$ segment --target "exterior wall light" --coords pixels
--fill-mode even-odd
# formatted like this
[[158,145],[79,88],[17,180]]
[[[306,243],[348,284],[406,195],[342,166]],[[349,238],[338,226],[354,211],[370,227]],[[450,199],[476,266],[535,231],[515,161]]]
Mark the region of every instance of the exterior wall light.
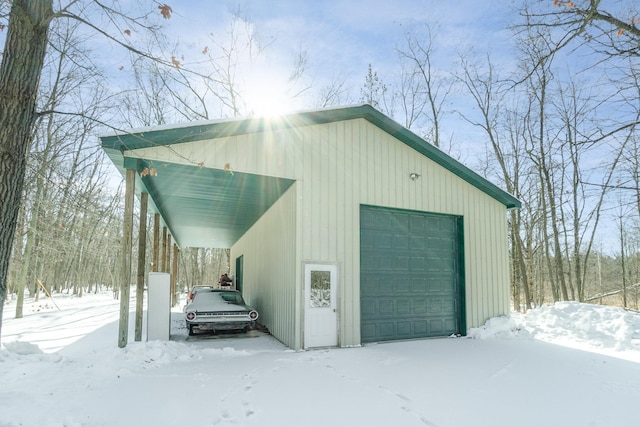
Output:
[[412,181],[416,181],[421,175],[415,172],[413,172],[409,174],[409,176]]

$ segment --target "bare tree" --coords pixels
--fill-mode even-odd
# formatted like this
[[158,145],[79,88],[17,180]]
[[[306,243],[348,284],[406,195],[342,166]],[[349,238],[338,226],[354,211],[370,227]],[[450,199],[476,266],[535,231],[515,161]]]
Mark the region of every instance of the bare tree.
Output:
[[374,69],[370,63],[365,78],[365,82],[360,91],[361,97],[361,101],[371,105],[373,107],[383,111],[388,112],[386,97],[387,87]]
[[352,103],[349,94],[350,89],[346,85],[345,78],[341,75],[337,75],[331,79],[328,83],[319,87],[315,88],[315,96],[311,103],[314,106],[318,108],[327,108],[327,107],[343,105]]
[[[151,55],[140,50],[126,41],[126,31],[131,31],[130,26],[145,31],[155,31],[154,27],[146,20],[147,16],[129,16],[117,10],[117,5],[107,5],[97,2],[71,1],[54,11],[52,0],[13,0],[8,20],[8,30],[0,70],[0,96],[3,100],[0,105],[0,320],[7,290],[7,272],[14,239],[27,164],[27,154],[34,135],[34,131],[39,115],[38,111],[39,87],[53,20],[66,19],[77,21],[113,42],[150,59]],[[107,17],[107,23],[93,24],[90,18],[96,16]],[[170,17],[171,8],[165,4],[158,8],[165,17]]]
[[[35,124],[33,139],[27,161],[27,186],[31,191],[24,191],[23,204],[27,214],[24,219],[28,221],[21,266],[21,272],[17,280],[17,289],[18,299],[16,309],[16,317],[22,317],[24,289],[28,282],[33,284],[32,294],[37,286],[36,281],[33,277],[29,278],[29,272],[41,267],[36,260],[42,257],[42,246],[37,241],[46,240],[41,237],[46,229],[45,210],[56,193],[51,177],[64,157],[75,150],[78,139],[86,141],[87,135],[81,136],[72,131],[74,116],[63,116],[55,118],[52,111],[64,107],[69,101],[69,95],[86,82],[87,78],[86,68],[78,66],[82,61],[70,47],[76,41],[71,35],[77,28],[63,24],[62,28],[56,28],[51,37],[58,49],[48,56],[44,68],[50,71],[42,80],[40,94],[40,113]],[[34,247],[39,249],[34,252]]]
[[[514,27],[528,47],[527,64],[520,82],[538,82],[530,89],[533,94],[543,94],[533,88],[540,87],[541,77],[554,75],[554,80],[547,80],[545,132],[541,132],[542,114],[533,117],[537,127],[531,134],[532,140],[547,141],[547,146],[539,144],[531,150],[532,158],[539,165],[545,193],[543,211],[549,214],[550,237],[555,235],[551,250],[554,268],[548,272],[557,280],[564,299],[566,286],[572,297],[581,301],[589,297],[588,268],[595,237],[611,189],[625,187],[614,183],[614,172],[628,171],[628,182],[634,183],[635,157],[633,145],[635,129],[640,122],[637,103],[638,97],[636,71],[640,57],[640,32],[637,2],[603,2],[599,0],[557,1],[551,2],[525,1],[520,6],[523,23]],[[571,70],[559,72],[551,66],[556,58],[573,59]],[[594,94],[576,90],[577,77],[587,78]],[[585,159],[594,155],[603,159],[597,166],[585,167]],[[638,194],[638,185],[634,184],[625,188]],[[542,105],[543,99],[539,95],[535,104]],[[557,257],[563,245],[562,259]],[[552,84],[559,89],[552,93]],[[562,281],[566,276],[567,280],[564,287]],[[554,108],[555,114],[548,114]]]
[[552,29],[556,36],[554,42],[550,43],[545,58],[565,48],[574,49],[582,45],[590,46],[596,53],[611,57],[618,56],[640,56],[640,30],[638,16],[639,9],[636,2],[610,2],[606,4],[608,10],[601,7],[601,0],[578,0],[574,1],[560,0],[555,0],[552,2],[544,2],[528,1],[522,3],[521,13],[525,19],[525,23],[521,28],[525,31],[532,27]]
[[[591,93],[584,93],[574,80],[565,87],[560,86],[555,105],[559,121],[561,145],[563,174],[566,181],[566,190],[561,191],[560,195],[568,195],[568,199],[563,199],[563,212],[567,211],[567,218],[563,222],[565,238],[571,242],[566,244],[568,262],[573,267],[569,274],[572,278],[571,285],[572,294],[575,282],[576,300],[585,301],[585,280],[596,233],[601,217],[602,207],[623,155],[624,150],[633,133],[619,141],[614,138],[607,140],[607,154],[612,156],[594,167],[585,166],[585,158],[603,156],[602,147],[589,141],[587,136],[595,134],[599,130],[591,130],[592,125],[598,127],[605,125],[605,121],[596,117],[598,101]],[[594,188],[584,184],[596,175],[601,176],[602,184]]]
[[398,95],[400,99],[400,104],[406,118],[406,124],[409,129],[417,121],[424,118],[429,129],[426,136],[427,140],[437,147],[441,146],[441,123],[444,112],[443,107],[446,102],[453,83],[434,67],[435,43],[435,38],[433,29],[427,23],[423,32],[405,33],[405,46],[396,49],[400,57],[408,63],[406,68],[402,73],[400,88]]
[[[461,116],[467,121],[482,130],[488,139],[493,157],[499,166],[497,174],[509,192],[517,197],[534,197],[534,201],[528,204],[529,209],[535,209],[535,192],[530,191],[527,167],[524,163],[525,155],[522,121],[516,112],[507,110],[505,98],[509,88],[505,81],[498,76],[489,57],[484,72],[466,56],[462,56],[460,60],[462,73],[460,79],[474,103],[479,116],[475,118],[468,114]],[[520,300],[521,291],[524,295],[524,307],[530,309],[533,299],[531,290],[533,269],[533,228],[527,225],[520,210],[512,210],[509,214],[510,238],[513,267],[512,274],[514,306],[518,309],[522,307]]]
[[134,78],[135,82],[135,89],[125,92],[122,97],[122,108],[120,112],[122,120],[127,127],[132,128],[143,126],[149,126],[165,124],[172,119],[170,103],[174,98],[166,96],[168,92],[166,85],[168,79],[166,76],[173,71],[160,66],[156,63],[143,62],[139,66],[133,67]]
[[36,106],[40,73],[43,67],[48,37],[48,28],[53,15],[51,0],[30,1],[26,0],[15,0],[12,5],[9,21],[9,27],[0,72],[0,97],[4,100],[0,104],[0,284],[0,333],[2,313],[7,290],[6,281],[8,267],[21,198],[26,166],[27,151],[31,143],[33,127],[37,119]]

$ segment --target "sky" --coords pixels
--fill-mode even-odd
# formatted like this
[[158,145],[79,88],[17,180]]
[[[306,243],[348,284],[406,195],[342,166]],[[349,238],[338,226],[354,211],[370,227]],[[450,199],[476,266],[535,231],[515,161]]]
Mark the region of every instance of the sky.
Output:
[[638,427],[637,403],[640,398],[640,314],[618,308],[566,302],[489,320],[483,327],[470,330],[468,336],[371,344],[356,348],[335,348],[293,352],[266,333],[254,331],[241,334],[188,336],[180,306],[172,312],[170,341],[157,340],[132,342],[134,315],[130,316],[129,344],[123,350],[117,347],[119,304],[110,291],[78,297],[56,294],[52,299],[26,299],[23,319],[14,319],[15,299],[5,307],[0,352],[0,426],[76,427],[201,426],[297,426],[510,427]]
[[[453,2],[438,0],[324,0],[310,1],[288,0],[179,0],[166,2],[173,8],[171,19],[161,21],[166,26],[164,31],[178,58],[186,66],[201,62],[203,49],[217,42],[224,46],[233,12],[245,16],[252,25],[265,50],[259,61],[245,69],[243,80],[250,108],[261,114],[310,108],[311,102],[307,97],[317,97],[311,89],[301,97],[290,101],[290,96],[306,84],[319,90],[337,80],[344,81],[347,92],[339,104],[357,104],[362,102],[360,89],[364,83],[368,65],[388,84],[399,72],[400,63],[396,49],[404,47],[404,32],[419,31],[425,23],[433,27],[437,73],[448,78],[455,72],[459,54],[465,52],[482,57],[488,53],[502,71],[515,66],[512,31],[507,27],[517,24],[520,18],[514,8],[521,2],[512,0],[493,1],[463,0]],[[459,93],[452,93],[444,110],[443,126],[444,138],[443,150],[482,175],[486,173],[488,146],[484,133],[461,118],[458,111],[470,111],[469,97]],[[130,58],[122,48],[104,51],[106,66],[110,66],[115,76],[131,75],[131,69],[119,70]],[[289,87],[287,80],[299,52],[306,52],[307,65],[303,79],[295,88]],[[605,246],[617,249],[617,242],[608,237],[617,235],[610,230],[601,234],[607,241]],[[582,162],[599,162],[602,158],[594,156]],[[220,114],[212,110],[210,119],[221,118]],[[113,169],[113,179],[119,181],[122,177]],[[131,41],[145,46],[133,34]],[[488,176],[492,181],[502,186],[494,176]],[[128,0],[138,6],[142,3]],[[413,129],[420,135],[422,129]],[[108,123],[116,123],[109,117]]]
[[[229,28],[232,14],[237,12],[253,24],[259,41],[266,46],[260,66],[253,70],[265,78],[252,87],[272,87],[285,84],[281,80],[289,75],[295,59],[301,51],[307,54],[307,81],[318,87],[337,79],[344,80],[351,89],[353,103],[360,102],[360,88],[364,83],[368,65],[384,80],[398,73],[399,62],[396,49],[404,46],[404,33],[416,31],[427,23],[436,31],[436,53],[442,72],[450,72],[459,52],[468,50],[472,46],[477,51],[507,52],[512,33],[505,28],[517,19],[508,0],[497,6],[492,2],[465,0],[453,3],[434,0],[365,1],[345,0],[326,0],[303,2],[291,0],[259,1],[219,1],[213,2],[200,0],[172,4],[173,16],[165,22],[168,36],[180,40],[179,55],[185,59],[185,64],[196,62],[204,46],[211,46],[212,40],[224,41]],[[294,108],[305,105],[305,100],[293,104]]]
[[[454,73],[460,74],[459,55],[467,55],[471,62],[485,63],[488,55],[502,77],[517,67],[516,42],[512,27],[522,22],[516,9],[522,2],[509,0],[499,1],[464,0],[453,2],[437,0],[400,0],[394,1],[320,0],[311,2],[290,0],[261,1],[239,0],[210,1],[200,0],[172,4],[173,16],[166,22],[167,33],[181,41],[177,53],[187,64],[199,61],[203,46],[211,47],[214,40],[224,45],[233,12],[245,16],[265,48],[259,60],[246,69],[245,84],[248,107],[260,115],[312,108],[318,91],[336,81],[343,81],[345,93],[338,104],[349,105],[363,103],[362,89],[369,64],[387,87],[397,81],[402,64],[397,51],[406,48],[405,33],[421,34],[426,24],[432,28],[434,72],[439,78],[454,80]],[[492,151],[484,130],[469,123],[466,118],[482,121],[469,96],[458,86],[447,96],[441,120],[441,147],[445,152],[501,186],[499,175],[487,169]],[[599,165],[612,152],[605,144],[601,151],[582,157],[581,164],[589,182],[601,181]],[[607,254],[619,252],[614,223],[608,216],[601,224],[598,239]],[[578,75],[577,82],[583,79],[590,82],[584,91],[599,94],[616,92],[615,88],[599,86],[593,82],[603,82],[602,67],[595,67]],[[566,57],[559,55],[555,60],[557,75],[574,72],[582,62],[590,58],[579,53]],[[300,52],[306,55],[305,75],[294,88],[286,81]],[[598,110],[601,117],[620,118],[620,113],[603,103]],[[430,125],[424,121],[411,129],[422,137],[430,130]],[[290,96],[306,85],[313,86],[304,95],[292,100]],[[611,216],[619,201],[611,200],[612,208],[607,207],[604,214]],[[397,110],[394,119],[404,125],[402,114]],[[547,1],[549,9],[555,10],[552,0],[543,0],[540,7]],[[616,1],[602,7],[618,7]]]

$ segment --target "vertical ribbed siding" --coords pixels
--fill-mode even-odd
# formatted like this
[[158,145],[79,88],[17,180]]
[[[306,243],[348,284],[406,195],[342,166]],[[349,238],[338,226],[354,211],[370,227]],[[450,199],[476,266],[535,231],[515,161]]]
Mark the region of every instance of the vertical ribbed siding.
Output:
[[[505,228],[497,225],[506,223],[505,207],[469,184],[364,120],[357,120],[309,127],[304,129],[306,143],[300,146],[305,163],[303,178],[304,194],[302,222],[303,238],[301,254],[304,260],[316,262],[338,262],[341,271],[340,300],[341,314],[340,319],[341,345],[356,345],[360,343],[359,244],[359,205],[363,204],[459,215],[465,218],[465,277],[467,327],[477,327],[490,317],[508,313],[508,275],[506,281],[504,274],[507,269],[506,238]],[[422,175],[418,180],[412,182],[408,176],[412,171]],[[342,185],[341,189],[336,188],[336,183]]]
[[[334,208],[339,210],[339,203],[350,207],[351,211],[338,218],[346,223],[335,231],[343,229],[352,231],[345,238],[345,256],[336,256],[336,262],[345,262],[341,272],[345,283],[352,285],[341,291],[344,313],[341,324],[343,345],[359,344],[359,218],[357,214],[360,204],[374,205],[464,216],[465,222],[465,279],[467,327],[478,327],[491,317],[508,313],[509,290],[506,225],[506,216],[504,206],[458,177],[363,120],[341,123],[344,131],[336,133],[337,147],[335,155],[340,155],[340,146],[344,155],[344,170],[337,169],[338,182],[343,182],[353,191],[351,199],[336,196]],[[314,242],[306,242],[304,258],[322,260],[327,254],[321,253],[314,254]],[[412,171],[422,176],[414,182],[408,179]],[[304,203],[309,203],[311,210],[313,202],[307,199]],[[305,227],[314,227],[313,223],[305,223]],[[329,129],[336,124],[321,126]],[[352,149],[354,154],[350,156],[348,148]]]
[[296,243],[296,192],[294,184],[231,249],[232,261],[242,254],[244,259],[243,278],[243,294],[248,302],[260,312],[260,322],[268,327],[273,336],[292,348],[299,348],[299,340],[295,327],[298,320],[296,313]]
[[[164,149],[138,150],[137,155],[151,159],[157,158],[180,163],[188,159],[201,159],[206,167],[223,168],[227,162],[235,171],[297,179],[296,201],[289,192],[277,204],[277,209],[266,215],[281,216],[292,222],[289,216],[296,212],[295,236],[288,237],[278,244],[297,248],[297,259],[290,248],[276,247],[283,257],[253,265],[245,257],[245,282],[250,283],[250,274],[258,274],[254,268],[266,268],[269,273],[283,268],[293,272],[292,283],[286,283],[286,289],[293,297],[286,296],[285,303],[270,303],[267,316],[273,317],[274,327],[287,338],[279,338],[292,347],[299,348],[300,330],[303,319],[301,290],[303,286],[302,261],[336,263],[339,267],[340,346],[360,345],[359,240],[359,210],[361,204],[456,215],[464,217],[465,279],[467,328],[480,326],[490,317],[507,314],[509,306],[509,281],[505,206],[365,120],[357,119],[348,121],[280,130],[272,134],[253,134],[175,145],[175,155]],[[266,239],[280,228],[266,229],[264,217],[256,225],[261,231],[251,230],[233,249],[242,247],[248,250],[259,241],[255,236]],[[282,283],[272,283],[272,277],[267,284],[274,287],[276,296],[286,291]],[[411,171],[422,175],[415,182],[408,177]],[[295,323],[295,328],[288,326],[288,322]]]

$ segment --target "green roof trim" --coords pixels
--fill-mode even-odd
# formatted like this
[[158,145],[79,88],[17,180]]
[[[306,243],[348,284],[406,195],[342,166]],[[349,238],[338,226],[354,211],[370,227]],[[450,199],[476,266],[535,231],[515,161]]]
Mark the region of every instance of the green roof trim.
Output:
[[508,209],[516,209],[521,207],[521,201],[429,143],[419,136],[369,105],[365,104],[356,106],[300,112],[284,115],[277,120],[266,118],[249,118],[211,121],[168,127],[154,127],[108,135],[101,137],[103,148],[118,167],[123,164],[121,159],[125,150],[176,144],[280,129],[328,123],[362,118],[368,121],[487,194],[504,205]]

